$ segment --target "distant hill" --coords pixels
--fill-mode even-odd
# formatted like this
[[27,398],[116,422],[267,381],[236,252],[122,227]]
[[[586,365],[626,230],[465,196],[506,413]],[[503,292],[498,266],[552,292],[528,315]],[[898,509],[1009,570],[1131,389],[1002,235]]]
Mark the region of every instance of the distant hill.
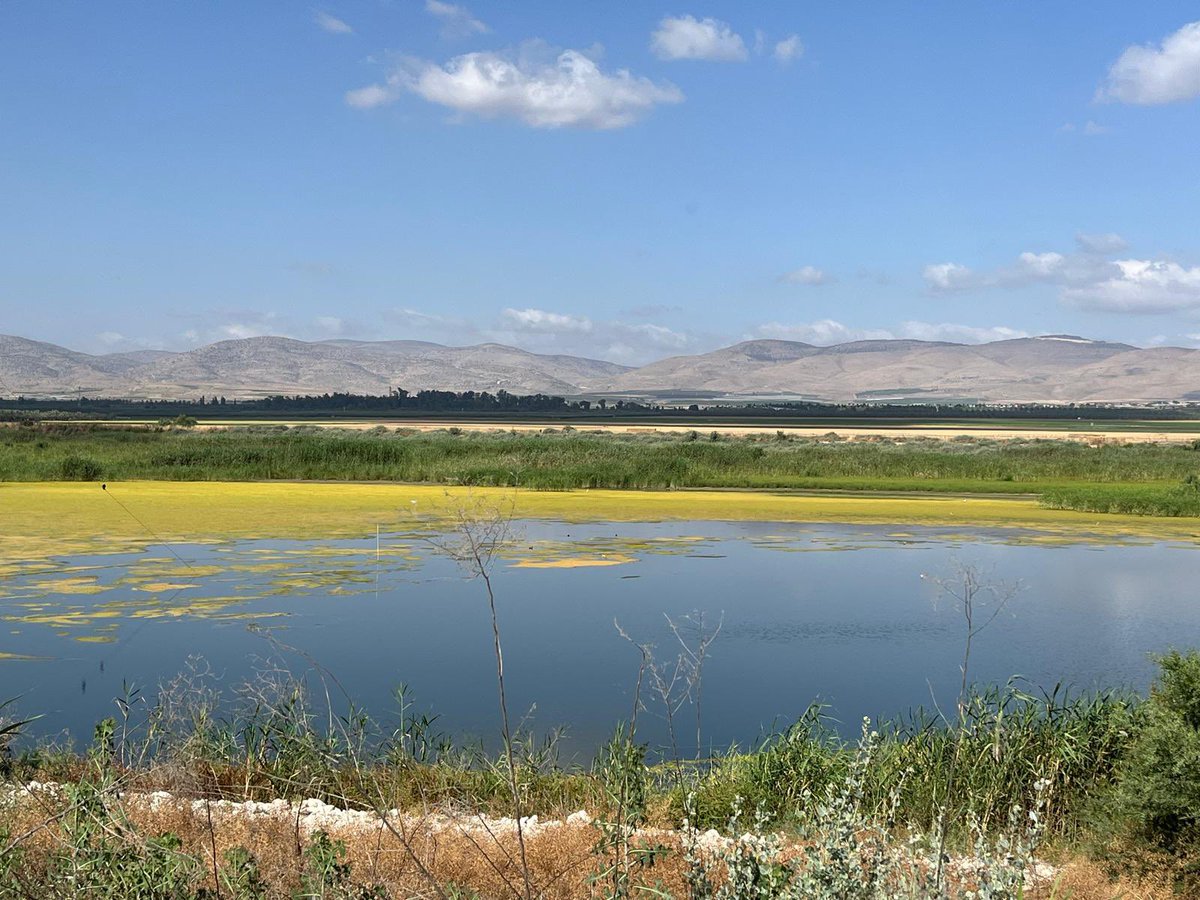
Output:
[[514,393],[578,394],[582,385],[618,376],[627,368],[613,363],[576,357],[537,354],[497,344],[457,347],[414,341],[333,341],[307,342],[278,337],[259,337],[219,342],[185,352],[150,352],[94,356],[27,339],[0,335],[0,395],[52,396],[83,395],[165,399],[197,397],[202,394],[246,398],[270,395],[342,391],[363,394],[385,394],[390,388],[507,391]]
[[1147,349],[1067,335],[1051,335],[973,345],[909,340],[859,341],[825,347],[779,340],[748,341],[698,355],[672,357],[635,368],[575,356],[538,354],[498,344],[452,347],[420,341],[301,341],[273,336],[224,341],[183,352],[153,351],[92,355],[24,338],[0,335],[0,396],[97,396],[168,399],[215,395],[238,398],[340,391],[381,395],[391,388],[592,395],[790,396],[832,401],[907,399],[1045,403],[1155,401],[1200,398],[1200,351],[1181,348]]

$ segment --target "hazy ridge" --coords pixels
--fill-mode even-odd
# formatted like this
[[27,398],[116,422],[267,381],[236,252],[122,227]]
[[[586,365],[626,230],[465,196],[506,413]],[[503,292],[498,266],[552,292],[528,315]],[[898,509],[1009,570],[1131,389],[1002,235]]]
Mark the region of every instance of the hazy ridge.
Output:
[[826,346],[779,340],[748,341],[702,354],[672,357],[634,368],[570,355],[539,354],[495,343],[455,347],[420,341],[302,341],[275,336],[221,341],[184,352],[144,351],[94,355],[24,338],[0,335],[0,396],[99,396],[168,399],[215,395],[244,398],[275,394],[342,392],[381,394],[392,388],[561,394],[791,396],[834,401],[899,398],[966,399],[993,402],[1089,402],[1164,401],[1200,398],[1200,351],[1173,347],[1147,349],[1062,334],[973,345],[909,340],[873,340]]

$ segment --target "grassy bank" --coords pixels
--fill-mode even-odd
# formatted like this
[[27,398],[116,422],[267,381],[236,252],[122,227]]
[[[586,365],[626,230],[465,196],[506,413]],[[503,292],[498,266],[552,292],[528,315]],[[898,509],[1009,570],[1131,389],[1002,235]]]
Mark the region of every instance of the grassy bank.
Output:
[[0,432],[0,481],[113,481],[146,480],[207,481],[304,480],[371,481],[519,487],[534,490],[607,489],[665,490],[719,488],[1010,494],[1040,494],[1055,508],[1170,516],[1200,513],[1200,492],[1181,487],[1200,471],[1200,453],[1193,444],[1089,444],[1050,440],[846,440],[763,436],[732,438],[690,433],[674,435],[612,435],[558,431],[550,433],[411,433],[400,431],[344,432],[300,428],[246,429],[199,433],[177,430],[96,429],[69,425],[45,425],[37,427],[12,427]]
[[[935,858],[944,828],[946,853],[979,866],[937,896],[966,897],[980,878],[994,879],[992,898],[1064,896],[1050,883],[1024,893],[1022,872],[1034,858],[1087,859],[1103,891],[1108,874],[1157,872],[1148,883],[1195,887],[1187,862],[1200,828],[1188,773],[1174,770],[1171,756],[1199,747],[1200,724],[1188,718],[1200,697],[1200,657],[1172,656],[1150,700],[1122,694],[1027,694],[1008,688],[968,692],[955,720],[919,713],[883,724],[857,744],[841,741],[816,710],[755,748],[694,760],[649,753],[630,726],[620,726],[590,766],[560,766],[552,743],[517,737],[514,765],[524,813],[557,820],[586,809],[585,825],[541,834],[530,825],[527,862],[536,896],[667,896],[894,897],[849,878],[864,878],[861,858],[896,878],[917,878],[907,896],[930,897],[915,874]],[[0,896],[77,896],[248,897],[522,896],[517,851],[503,818],[511,808],[506,759],[455,743],[405,697],[395,714],[376,720],[355,709],[328,709],[319,672],[292,680],[275,672],[222,697],[218,686],[188,676],[165,686],[154,702],[124,697],[118,717],[99,724],[92,745],[83,752],[49,748],[15,749],[0,735],[0,775],[8,785],[51,782],[63,787],[6,795],[0,811]],[[329,819],[317,830],[303,805],[258,808],[249,822],[231,818],[228,802],[315,800],[395,822],[364,829]],[[777,891],[751,895],[714,893],[724,879],[775,872]],[[701,854],[682,820],[725,833],[723,849]],[[460,812],[432,840],[424,830],[433,813]],[[842,879],[823,886],[807,882],[813,871]],[[1075,892],[1077,900],[1118,895]],[[1168,896],[1141,889],[1121,896]]]

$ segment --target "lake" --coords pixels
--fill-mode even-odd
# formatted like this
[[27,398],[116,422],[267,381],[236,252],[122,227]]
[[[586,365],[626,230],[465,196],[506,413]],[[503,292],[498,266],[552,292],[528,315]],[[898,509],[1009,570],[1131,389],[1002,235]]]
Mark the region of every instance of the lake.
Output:
[[[861,716],[888,717],[922,705],[954,706],[964,637],[963,615],[937,588],[936,578],[952,578],[955,565],[972,565],[1009,600],[992,623],[975,638],[970,675],[983,683],[1022,677],[1028,686],[1145,687],[1154,672],[1149,653],[1200,644],[1196,542],[1047,535],[1021,529],[695,521],[586,524],[529,520],[513,522],[514,540],[493,566],[512,713],[538,732],[566,725],[566,751],[585,759],[619,720],[630,717],[641,655],[613,623],[669,664],[680,651],[665,616],[686,633],[701,612],[709,630],[722,624],[708,651],[703,681],[703,743],[715,746],[752,743],[766,730],[787,725],[815,701],[827,705],[846,733],[855,733]],[[68,733],[85,742],[96,720],[115,713],[114,700],[132,684],[150,695],[160,682],[190,667],[207,670],[226,689],[280,663],[319,688],[323,674],[384,723],[395,716],[394,688],[406,683],[419,709],[440,714],[439,727],[462,738],[492,740],[498,729],[490,624],[484,585],[438,551],[423,532],[384,532],[350,540],[244,540],[154,545],[138,552],[73,556],[16,569],[0,580],[0,699],[20,694],[19,711],[45,714],[33,728],[42,737]],[[647,693],[641,735],[659,747],[668,741],[660,705]],[[695,745],[691,707],[681,712],[681,746]]]

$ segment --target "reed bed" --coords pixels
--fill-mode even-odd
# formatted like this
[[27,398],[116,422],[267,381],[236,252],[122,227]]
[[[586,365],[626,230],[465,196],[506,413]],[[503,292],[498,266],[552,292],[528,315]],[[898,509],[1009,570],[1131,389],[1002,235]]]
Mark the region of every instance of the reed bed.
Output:
[[[0,765],[4,783],[63,785],[53,802],[0,802],[0,842],[12,850],[0,867],[0,896],[26,896],[21,889],[62,880],[87,897],[122,888],[137,896],[217,897],[283,897],[437,896],[401,846],[406,839],[435,870],[447,896],[521,896],[511,835],[500,834],[511,803],[506,759],[476,746],[457,745],[400,690],[394,715],[377,720],[348,705],[332,708],[321,672],[294,677],[275,667],[224,695],[199,667],[163,686],[152,700],[133,693],[117,701],[118,715],[99,724],[90,746],[82,750],[50,746],[11,747]],[[813,829],[831,828],[830,815],[852,815],[857,830],[892,822],[889,841],[936,832],[940,822],[950,822],[953,858],[972,858],[989,840],[1014,841],[1012,810],[1037,810],[1042,853],[1067,858],[1088,842],[1102,798],[1110,795],[1146,721],[1143,700],[1127,694],[1028,693],[1013,686],[971,689],[961,724],[921,710],[874,728],[868,746],[839,738],[817,707],[752,749],[733,748],[708,758],[682,760],[639,743],[624,725],[590,765],[562,765],[552,737],[516,736],[514,762],[525,815],[558,822],[586,809],[584,823],[545,832],[529,826],[529,865],[547,897],[634,896],[656,887],[680,898],[709,896],[695,890],[696,834],[710,828],[731,836],[705,874],[718,882],[735,866],[761,866],[769,854],[811,854]],[[403,840],[382,826],[368,833],[300,818],[315,799],[342,809],[409,815]],[[291,801],[293,813],[249,822],[227,816],[228,802]],[[618,846],[618,822],[629,876],[613,891],[606,863]],[[1076,863],[1071,879],[1109,884],[1092,863]],[[727,843],[748,827],[766,843],[746,849]],[[429,832],[411,824],[449,819],[471,825]],[[956,744],[965,748],[954,792],[947,792]],[[853,784],[853,810],[825,799],[840,797]],[[636,863],[643,851],[661,855],[656,869]],[[1024,896],[1053,896],[1048,883]],[[145,805],[155,791],[170,791],[170,797]],[[489,865],[482,840],[503,864]],[[473,838],[476,821],[493,822]],[[946,889],[945,897],[975,896]]]
[[1169,487],[1200,471],[1200,453],[1192,444],[1084,444],[1062,440],[890,439],[844,441],[833,435],[822,439],[766,436],[724,437],[703,434],[621,435],[549,430],[545,433],[475,433],[387,431],[343,432],[301,427],[248,427],[216,432],[156,431],[47,424],[0,430],[0,480],[259,480],[263,479],[376,480],[510,486],[557,490],[581,488],[654,489],[735,487],[750,488],[824,488],[1031,493],[1079,485],[1103,484]]

